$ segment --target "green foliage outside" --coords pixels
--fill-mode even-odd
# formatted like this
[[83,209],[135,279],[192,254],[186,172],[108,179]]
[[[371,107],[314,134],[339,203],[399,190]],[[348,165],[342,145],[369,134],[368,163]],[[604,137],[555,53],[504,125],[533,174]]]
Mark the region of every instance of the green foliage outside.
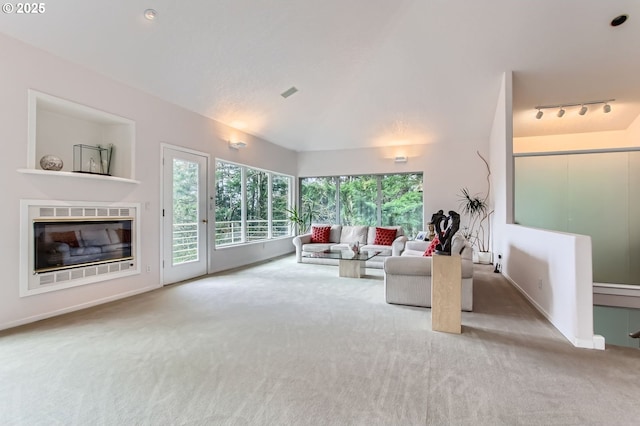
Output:
[[198,204],[198,164],[182,160],[174,159],[173,168],[173,221],[174,225],[173,234],[173,263],[176,264],[197,259],[197,244]]
[[[284,175],[280,175],[229,163],[218,161],[216,165],[215,181],[216,191],[215,201],[216,205],[216,243],[220,245],[238,243],[242,241],[242,233],[246,232],[245,241],[263,240],[269,237],[269,208],[272,216],[271,231],[272,237],[289,235],[288,215],[286,210],[289,206],[291,178]],[[244,205],[246,210],[247,230],[242,230],[242,213],[243,205],[242,198],[243,176],[242,171],[243,167],[245,171],[246,202]],[[271,204],[269,200],[269,178],[271,174]]]
[[386,226],[399,225],[403,227],[406,235],[413,236],[423,229],[423,204],[422,193],[417,190],[422,184],[422,174],[372,175],[302,178],[300,182],[301,194],[301,206],[300,215],[311,215],[312,223],[338,223],[338,216],[342,225],[353,225]]
[[[288,176],[271,174],[271,206],[269,206],[269,173],[246,167],[246,217],[247,221],[246,240],[266,239],[269,209],[272,208],[272,237],[289,235],[289,223],[297,223],[300,232],[305,232],[312,223],[340,223],[346,225],[390,226],[395,225],[402,226],[406,235],[412,236],[423,230],[423,200],[418,188],[422,186],[422,173],[304,178],[300,180],[300,204],[295,216],[289,205],[291,180]],[[242,214],[242,166],[220,161],[216,163],[216,243],[227,244],[240,242],[244,230],[240,229]]]

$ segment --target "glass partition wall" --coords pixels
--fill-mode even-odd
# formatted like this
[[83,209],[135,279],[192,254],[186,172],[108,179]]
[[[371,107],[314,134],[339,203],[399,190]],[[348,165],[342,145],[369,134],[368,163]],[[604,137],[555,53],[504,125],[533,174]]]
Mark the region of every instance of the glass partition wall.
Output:
[[593,280],[602,283],[640,285],[640,151],[611,151],[605,152],[575,153],[551,155],[547,154],[525,155],[515,157],[515,221],[521,225],[592,236]]
[[300,178],[300,198],[301,214],[305,215],[310,214],[312,223],[340,224],[345,225],[389,226],[397,225],[402,226],[405,234],[410,237],[414,236],[423,229],[423,199],[421,190],[423,177],[422,173],[406,173],[404,174],[335,176],[331,177],[312,177]]

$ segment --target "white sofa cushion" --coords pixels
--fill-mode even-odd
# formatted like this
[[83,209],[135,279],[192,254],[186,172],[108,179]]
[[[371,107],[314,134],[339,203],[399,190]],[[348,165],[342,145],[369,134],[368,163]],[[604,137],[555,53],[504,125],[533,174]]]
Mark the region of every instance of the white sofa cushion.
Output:
[[302,250],[306,252],[320,252],[331,249],[333,244],[329,243],[310,243],[308,244],[303,244],[302,246]]
[[367,234],[369,227],[367,226],[342,226],[342,230],[339,243],[353,243],[357,242],[361,245],[367,244]]
[[366,244],[366,245],[359,247],[364,251],[376,251],[380,252],[380,255],[387,256],[393,255],[392,254],[392,246],[382,245]]
[[339,243],[340,241],[341,234],[342,230],[342,226],[340,225],[333,225],[331,226],[330,237],[330,242],[335,243]]

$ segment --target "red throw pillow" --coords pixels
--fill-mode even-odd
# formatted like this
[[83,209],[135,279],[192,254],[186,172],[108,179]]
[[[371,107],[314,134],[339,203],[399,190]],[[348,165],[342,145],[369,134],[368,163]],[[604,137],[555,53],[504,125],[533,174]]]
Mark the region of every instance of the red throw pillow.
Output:
[[425,251],[423,255],[424,256],[428,256],[428,257],[432,256],[435,251],[436,246],[439,242],[439,240],[438,236],[435,236]]
[[311,243],[330,243],[330,234],[331,226],[312,226]]
[[397,230],[395,229],[382,228],[376,227],[375,232],[375,238],[373,244],[376,245],[382,245],[391,246],[396,237]]

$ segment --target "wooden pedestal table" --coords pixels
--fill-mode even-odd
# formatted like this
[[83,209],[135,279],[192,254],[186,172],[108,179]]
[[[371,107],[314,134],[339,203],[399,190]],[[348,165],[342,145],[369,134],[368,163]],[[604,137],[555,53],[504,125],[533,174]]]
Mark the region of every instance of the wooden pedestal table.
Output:
[[432,290],[431,295],[432,330],[460,334],[461,332],[461,287],[462,283],[461,272],[461,257],[458,255],[442,255],[434,254],[432,258]]

